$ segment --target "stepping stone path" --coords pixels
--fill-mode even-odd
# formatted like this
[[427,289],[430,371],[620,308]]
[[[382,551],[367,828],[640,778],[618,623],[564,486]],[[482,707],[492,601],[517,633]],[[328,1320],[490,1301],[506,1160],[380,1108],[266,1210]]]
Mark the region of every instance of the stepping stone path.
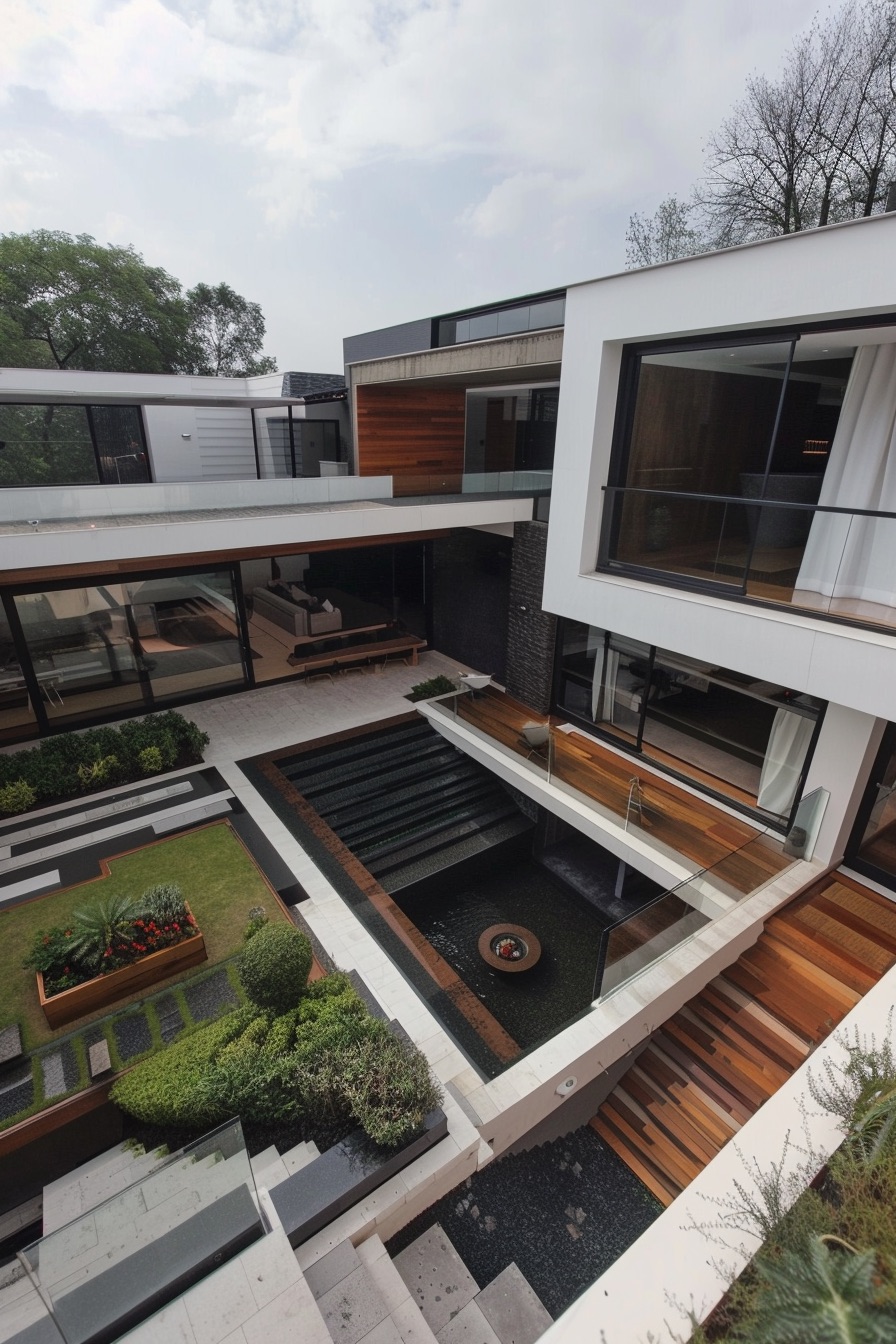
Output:
[[177,1002],[172,993],[166,993],[155,1000],[154,1006],[159,1022],[162,1039],[166,1044],[170,1043],[184,1027],[184,1020]]
[[222,1008],[236,1006],[238,999],[228,977],[226,967],[221,967],[211,975],[198,982],[189,982],[183,987],[188,1008],[194,1020],[199,1021],[216,1017]]
[[129,1014],[116,1020],[113,1025],[113,1032],[120,1057],[124,1061],[128,1061],[152,1047],[152,1035],[149,1024],[143,1012]]

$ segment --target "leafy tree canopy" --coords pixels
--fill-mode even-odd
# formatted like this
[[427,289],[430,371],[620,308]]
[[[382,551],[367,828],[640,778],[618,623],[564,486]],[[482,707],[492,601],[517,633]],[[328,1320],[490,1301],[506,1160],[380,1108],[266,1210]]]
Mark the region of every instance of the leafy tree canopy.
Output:
[[187,293],[191,324],[191,334],[195,348],[193,373],[215,376],[248,376],[276,372],[276,362],[272,357],[259,354],[265,334],[265,323],[260,305],[246,300],[223,281],[215,287],[201,283]]
[[39,230],[28,234],[0,234],[0,366],[61,368],[129,372],[245,375],[276,370],[275,360],[260,354],[265,328],[260,306],[244,299],[226,285],[199,285],[184,296],[180,282],[161,268],[148,266],[134,247],[103,246],[86,234],[73,236],[60,231]]

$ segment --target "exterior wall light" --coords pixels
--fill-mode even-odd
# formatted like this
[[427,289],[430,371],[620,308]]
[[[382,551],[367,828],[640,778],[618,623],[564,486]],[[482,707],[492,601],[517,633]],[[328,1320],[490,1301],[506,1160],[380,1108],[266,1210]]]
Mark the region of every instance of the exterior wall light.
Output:
[[555,1088],[555,1094],[561,1097],[566,1097],[574,1090],[577,1085],[577,1078],[573,1075],[564,1080]]

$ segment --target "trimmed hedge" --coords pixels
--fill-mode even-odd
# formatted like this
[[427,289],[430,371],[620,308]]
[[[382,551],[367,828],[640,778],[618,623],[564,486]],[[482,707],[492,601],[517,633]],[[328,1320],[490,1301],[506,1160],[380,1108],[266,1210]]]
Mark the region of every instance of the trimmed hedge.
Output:
[[60,734],[43,740],[33,748],[0,756],[0,811],[11,816],[34,806],[88,793],[119,783],[129,783],[155,773],[200,762],[209,737],[195,725],[174,710],[123,723],[119,728],[104,727]]
[[371,1016],[346,975],[335,973],[307,987],[298,1005],[275,1017],[248,1005],[151,1056],[114,1084],[111,1099],[138,1120],[158,1126],[192,1130],[208,1129],[237,1113],[245,1124],[267,1127],[289,1124],[308,1137],[320,1136],[328,1145],[359,1124],[374,1142],[388,1149],[403,1145],[421,1130],[425,1116],[439,1104],[442,1095],[430,1075],[425,1058],[411,1045],[394,1037],[385,1024]]
[[312,964],[313,954],[309,938],[293,925],[278,922],[264,924],[252,934],[242,954],[239,970],[240,979],[248,998],[260,1008],[276,1014],[286,1013],[297,1004],[307,983]]

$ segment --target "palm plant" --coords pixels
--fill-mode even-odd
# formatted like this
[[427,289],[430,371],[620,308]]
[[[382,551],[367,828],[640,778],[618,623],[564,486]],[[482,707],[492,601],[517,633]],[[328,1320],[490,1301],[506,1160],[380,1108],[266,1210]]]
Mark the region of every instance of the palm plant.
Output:
[[123,895],[114,895],[103,899],[99,899],[77,910],[73,917],[73,936],[71,942],[72,951],[79,961],[90,969],[100,970],[107,951],[115,952],[116,948],[129,941],[134,920],[140,917],[143,912],[142,903]]
[[886,1344],[896,1338],[896,1313],[890,1308],[877,1305],[875,1285],[876,1258],[873,1251],[860,1252],[835,1236],[810,1237],[805,1253],[787,1252],[776,1260],[761,1260],[757,1267],[766,1286],[756,1313],[746,1330],[735,1337],[753,1344],[838,1344]]

